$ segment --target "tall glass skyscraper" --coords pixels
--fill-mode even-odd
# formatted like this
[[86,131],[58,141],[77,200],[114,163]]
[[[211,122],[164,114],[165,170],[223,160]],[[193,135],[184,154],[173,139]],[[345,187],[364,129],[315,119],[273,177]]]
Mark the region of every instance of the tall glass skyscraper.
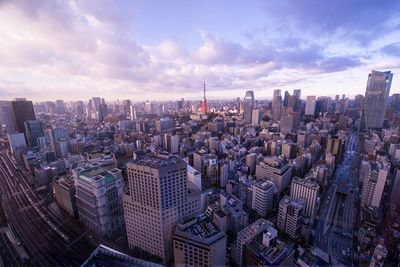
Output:
[[246,124],[248,124],[252,123],[252,115],[254,104],[254,92],[252,91],[247,91],[245,95],[244,102],[244,120]]
[[369,75],[366,89],[365,98],[364,114],[365,124],[365,128],[382,128],[387,104],[387,101],[391,85],[393,74],[389,71],[382,72],[373,70]]

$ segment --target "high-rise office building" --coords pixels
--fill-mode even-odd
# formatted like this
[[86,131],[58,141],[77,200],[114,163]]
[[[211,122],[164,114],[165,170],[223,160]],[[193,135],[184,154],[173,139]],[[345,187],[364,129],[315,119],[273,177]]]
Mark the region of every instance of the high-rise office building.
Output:
[[259,125],[260,122],[262,118],[261,116],[261,112],[259,108],[254,108],[252,112],[252,122],[250,122],[254,125]]
[[254,175],[255,173],[257,157],[257,154],[255,153],[248,153],[250,154],[246,155],[246,164],[249,168],[249,173],[250,175]]
[[306,106],[305,111],[305,115],[313,116],[315,115],[316,107],[316,96],[307,96]]
[[305,206],[304,215],[312,220],[315,219],[314,218],[318,203],[319,189],[319,184],[315,181],[308,179],[301,178],[297,177],[294,177],[291,184],[290,196],[295,199],[303,198],[306,201]]
[[226,266],[226,248],[227,238],[224,232],[219,229],[209,218],[204,215],[202,217],[194,219],[183,224],[178,224],[175,228],[173,239],[174,253],[174,262],[175,266]]
[[274,194],[276,190],[275,184],[273,182],[269,181],[259,181],[252,184],[252,203],[251,205],[252,209],[256,211],[259,216],[265,216],[272,210]]
[[25,132],[25,125],[24,123],[29,120],[36,120],[36,118],[33,107],[32,101],[21,100],[11,101],[12,113],[14,117],[14,123],[16,131],[23,133]]
[[25,134],[27,141],[29,147],[34,147],[38,145],[38,143],[37,139],[40,137],[44,137],[44,134],[42,125],[41,121],[37,120],[29,120],[24,122],[25,128]]
[[165,264],[171,261],[173,253],[172,238],[173,232],[175,225],[200,214],[200,204],[199,199],[189,200],[188,195],[187,172],[187,163],[179,157],[165,154],[156,154],[142,157],[127,163],[127,172],[129,189],[129,193],[124,195],[124,203],[125,219],[128,242],[130,248],[139,248],[151,254],[162,258]]
[[244,122],[247,124],[251,124],[252,122],[252,116],[254,104],[254,95],[253,91],[247,91],[244,98],[244,116],[243,114]]
[[75,189],[74,182],[72,177],[67,175],[68,176],[56,177],[53,181],[53,190],[56,201],[56,202],[60,208],[61,208],[65,211],[71,216],[76,217],[78,213],[76,202],[75,193]]
[[0,127],[3,125],[5,125],[8,132],[11,133],[15,131],[14,119],[13,117],[11,103],[10,101],[0,101]]
[[281,90],[279,89],[275,89],[273,95],[272,106],[273,120],[276,121],[280,121],[281,117],[282,103]]
[[100,107],[100,105],[102,102],[100,97],[92,97],[91,101],[92,105],[90,108],[93,110],[91,111],[99,111]]
[[400,208],[400,167],[398,167],[395,172],[391,188],[390,197],[390,201],[393,205],[397,205],[398,208]]
[[300,230],[301,218],[302,220],[305,204],[305,199],[294,199],[285,195],[281,200],[279,204],[279,209],[277,223],[277,229],[283,232],[293,239],[297,239]]
[[299,118],[300,116],[298,112],[291,112],[286,115],[281,117],[281,122],[280,127],[281,133],[286,134],[290,133],[293,131],[294,131],[298,130],[299,124]]
[[290,94],[288,91],[285,91],[284,95],[283,104],[284,107],[288,107],[288,103]]
[[365,176],[363,182],[361,202],[361,206],[370,206],[379,208],[381,201],[383,192],[386,182],[388,174],[390,167],[388,162],[378,161],[369,161],[369,164],[364,166],[368,169],[365,172]]
[[63,100],[56,100],[55,103],[55,110],[56,114],[65,114],[66,110],[65,105]]
[[272,227],[272,223],[264,219],[259,219],[253,223],[242,230],[237,234],[236,250],[235,255],[235,260],[237,265],[240,266],[244,266],[244,253],[246,244],[250,242],[259,234]]
[[268,180],[272,181],[276,185],[277,191],[281,193],[290,183],[292,175],[292,167],[287,160],[281,157],[271,156],[273,157],[266,157],[262,160],[256,165],[256,175],[257,179],[264,180]]
[[121,172],[117,167],[112,169],[101,167],[101,164],[94,163],[84,167],[79,167],[73,170],[72,171],[76,192],[76,202],[78,209],[79,218],[85,225],[89,229],[103,235],[112,236],[124,223],[122,204],[123,186],[123,180]]
[[391,98],[391,106],[395,112],[399,113],[400,111],[400,94],[393,94]]
[[366,89],[365,98],[364,112],[365,126],[367,128],[382,128],[387,104],[387,101],[391,85],[393,74],[389,71],[382,72],[373,70],[369,75]]

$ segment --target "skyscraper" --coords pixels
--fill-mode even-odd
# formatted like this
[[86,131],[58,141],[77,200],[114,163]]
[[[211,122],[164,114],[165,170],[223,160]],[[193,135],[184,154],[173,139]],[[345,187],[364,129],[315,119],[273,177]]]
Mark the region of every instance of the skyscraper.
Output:
[[15,127],[18,132],[23,133],[25,132],[25,125],[24,123],[29,120],[36,120],[36,118],[33,107],[32,101],[21,100],[17,100],[11,102],[13,117],[14,115],[14,121]]
[[243,266],[245,245],[251,241],[254,237],[263,232],[269,228],[272,227],[272,223],[262,218],[256,221],[242,230],[237,234],[237,242],[235,256],[235,260],[238,266]]
[[172,242],[173,230],[176,224],[184,221],[194,215],[198,215],[200,211],[200,203],[195,200],[190,201],[188,197],[187,174],[187,163],[177,156],[173,156],[166,154],[159,154],[155,155],[149,155],[127,163],[127,172],[129,188],[129,193],[124,195],[124,203],[125,219],[128,242],[130,248],[139,248],[144,250],[151,254],[162,258],[165,264],[171,261],[173,253]]
[[252,123],[252,116],[254,104],[254,92],[252,91],[247,91],[244,98],[244,117],[243,115],[244,121],[247,125],[248,124]]
[[265,216],[272,210],[274,194],[276,190],[275,185],[272,181],[261,181],[255,182],[252,186],[252,199],[251,197],[252,202],[251,205],[252,209],[256,211],[259,216]]
[[315,181],[298,177],[294,177],[292,181],[290,193],[291,197],[296,199],[301,198],[306,200],[304,214],[313,221],[316,210],[319,191],[319,184]]
[[72,172],[76,189],[76,203],[78,207],[79,218],[84,223],[86,227],[100,234],[110,236],[123,225],[124,219],[121,205],[123,190],[123,180],[121,172],[118,168],[108,169],[110,168],[101,167],[100,164],[93,164],[75,169]]
[[365,175],[363,183],[362,191],[361,206],[370,206],[379,208],[381,201],[383,192],[388,174],[390,168],[389,163],[385,162],[373,161],[369,161],[369,165],[366,165],[367,169]]
[[173,240],[174,246],[174,262],[175,266],[224,266],[226,263],[226,248],[227,238],[224,232],[219,229],[209,218],[204,215],[201,217],[197,218],[183,224],[178,224],[175,229]]
[[276,121],[280,121],[281,117],[282,99],[281,94],[281,90],[279,89],[275,90],[274,91],[272,105],[273,120]]
[[38,141],[36,140],[40,137],[43,137],[44,135],[43,129],[41,121],[37,120],[27,120],[29,121],[25,121],[25,133],[27,141],[29,147],[33,147],[38,145]]
[[286,196],[282,198],[279,204],[279,209],[277,223],[277,228],[291,237],[291,238],[296,239],[298,236],[300,228],[301,219],[303,216],[305,201],[304,199],[294,199],[290,197]]
[[316,105],[316,96],[307,96],[307,99],[305,111],[305,115],[313,116],[315,115]]
[[9,101],[0,101],[0,124],[6,126],[9,133],[11,133],[15,131],[15,127],[14,122],[11,105],[11,102]]
[[385,111],[386,111],[387,101],[391,85],[393,74],[389,71],[382,72],[373,70],[369,75],[366,89],[365,98],[364,114],[365,124],[365,128],[380,128],[383,126]]

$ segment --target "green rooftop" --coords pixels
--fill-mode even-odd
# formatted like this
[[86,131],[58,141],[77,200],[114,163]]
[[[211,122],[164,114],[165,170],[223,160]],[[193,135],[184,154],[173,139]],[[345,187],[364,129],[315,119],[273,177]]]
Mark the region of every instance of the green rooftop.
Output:
[[100,167],[101,168],[96,168],[85,172],[80,175],[79,176],[78,178],[88,183],[90,183],[93,178],[94,177],[99,175],[104,177],[105,178],[105,182],[106,184],[114,181],[115,179],[112,175],[108,173],[108,169]]

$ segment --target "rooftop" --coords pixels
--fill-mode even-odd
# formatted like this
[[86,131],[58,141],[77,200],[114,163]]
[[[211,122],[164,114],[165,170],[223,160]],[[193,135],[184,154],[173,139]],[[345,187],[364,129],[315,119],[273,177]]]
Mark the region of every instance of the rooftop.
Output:
[[158,267],[163,266],[158,264],[143,260],[129,256],[113,249],[103,245],[99,245],[92,253],[86,261],[82,265],[82,267],[97,266],[119,266],[126,267],[130,266],[147,267]]
[[303,199],[295,199],[288,196],[284,196],[281,200],[279,204],[280,205],[284,205],[288,206],[288,205],[292,206],[296,208],[299,208],[304,207],[305,203],[305,200]]
[[175,235],[178,236],[190,239],[190,240],[197,241],[203,243],[207,245],[211,244],[226,236],[208,217],[204,215],[190,221],[184,224],[178,224],[175,229]]
[[160,154],[152,155],[147,155],[141,158],[131,161],[129,162],[135,164],[149,167],[154,168],[168,167],[173,166],[177,164],[181,164],[183,163],[186,165],[184,161],[179,157],[174,155],[166,154],[162,153],[164,154],[158,153]]
[[263,265],[269,266],[273,265],[274,266],[278,266],[285,262],[289,257],[293,256],[294,252],[294,249],[280,240],[276,240],[268,247],[264,246],[262,243],[263,234],[258,234],[252,241],[248,243],[247,247],[253,254],[257,255],[259,262]]
[[319,188],[319,184],[315,181],[310,179],[306,179],[295,176],[296,177],[294,177],[292,182],[296,182],[296,183],[304,185],[308,187],[315,188],[313,189],[317,189]]

